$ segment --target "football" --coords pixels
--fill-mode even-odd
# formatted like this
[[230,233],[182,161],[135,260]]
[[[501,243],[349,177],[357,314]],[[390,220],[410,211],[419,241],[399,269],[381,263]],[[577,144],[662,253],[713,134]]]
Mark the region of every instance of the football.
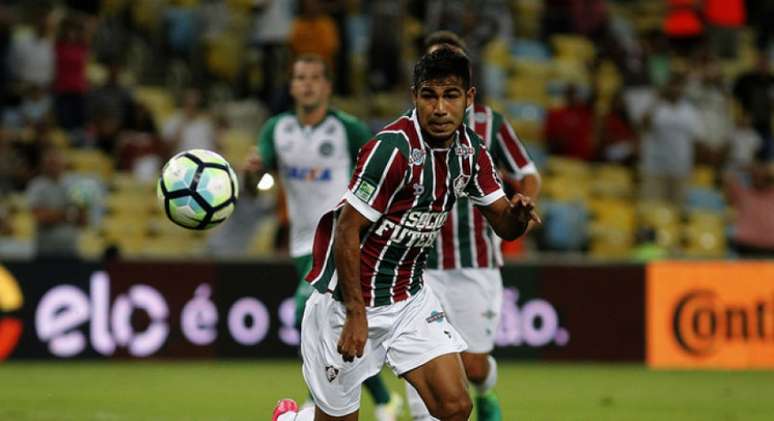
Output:
[[157,196],[160,204],[168,218],[177,225],[189,229],[202,230],[211,228],[226,220],[233,212],[238,196],[238,179],[230,164],[220,155],[212,151],[201,149],[194,149],[179,153],[171,158],[163,167],[157,186]]

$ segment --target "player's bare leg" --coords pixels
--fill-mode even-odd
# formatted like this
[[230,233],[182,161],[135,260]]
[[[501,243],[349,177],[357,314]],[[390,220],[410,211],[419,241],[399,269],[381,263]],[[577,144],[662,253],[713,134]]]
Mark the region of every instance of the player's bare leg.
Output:
[[467,384],[465,373],[459,354],[454,353],[440,356],[415,369],[403,374],[404,378],[416,389],[433,417],[437,418],[443,421],[463,421],[468,419],[472,409],[472,404],[466,388]]
[[468,380],[470,381],[476,392],[476,405],[477,418],[481,421],[502,421],[502,416],[500,406],[496,396],[492,392],[497,380],[497,366],[495,360],[489,354],[483,353],[475,353],[463,352],[461,356]]

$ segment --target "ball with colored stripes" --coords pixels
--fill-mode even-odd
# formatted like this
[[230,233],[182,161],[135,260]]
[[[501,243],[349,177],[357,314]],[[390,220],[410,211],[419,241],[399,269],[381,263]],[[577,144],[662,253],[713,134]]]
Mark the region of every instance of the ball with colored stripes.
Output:
[[173,156],[163,167],[157,186],[157,195],[159,202],[168,218],[176,224],[185,228],[201,230],[212,228],[227,219],[233,211],[238,197],[238,179],[230,164],[220,155],[212,151],[201,149],[192,149]]

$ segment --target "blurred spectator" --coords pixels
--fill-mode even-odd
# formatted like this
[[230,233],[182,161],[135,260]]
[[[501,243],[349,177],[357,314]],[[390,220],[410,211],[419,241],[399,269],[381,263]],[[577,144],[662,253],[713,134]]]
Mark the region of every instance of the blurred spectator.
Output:
[[286,54],[289,35],[293,17],[294,1],[290,0],[283,1],[277,0],[256,0],[255,5],[256,15],[253,28],[252,41],[254,45],[260,49],[263,77],[263,84],[260,94],[261,98],[268,104],[273,104],[278,96],[285,92],[285,87],[282,81],[287,61]]
[[710,46],[713,53],[717,56],[725,58],[735,58],[737,54],[738,38],[738,34],[740,30],[744,26],[746,18],[746,12],[745,5],[743,0],[704,0],[704,16],[709,25],[708,31]]
[[639,140],[632,121],[623,99],[623,95],[620,90],[613,98],[611,102],[610,109],[601,119],[601,126],[599,132],[599,142],[600,158],[604,161],[629,165],[635,162]]
[[755,161],[755,157],[763,142],[761,138],[752,126],[752,120],[748,114],[742,113],[737,120],[737,122],[730,135],[727,165],[728,169],[743,169],[748,168],[753,165]]
[[671,47],[680,54],[684,55],[688,55],[695,51],[702,41],[704,30],[704,25],[699,15],[699,0],[667,0],[668,9],[663,24],[663,31],[669,40]]
[[746,186],[740,182],[739,177],[728,173],[725,181],[726,193],[735,211],[734,229],[732,238],[735,249],[741,255],[745,257],[774,257],[774,205],[774,187],[772,183],[772,175],[770,167],[759,164],[753,167],[750,172],[750,185]]
[[608,12],[606,2],[602,0],[545,0],[542,19],[542,37],[547,40],[551,36],[558,33],[576,33],[587,36],[593,39],[600,39],[606,31],[608,20]]
[[385,0],[376,0],[370,3],[369,15],[371,20],[368,53],[368,83],[371,90],[379,92],[391,90],[396,87],[401,79],[401,45],[400,34],[402,26],[402,14],[400,2]]
[[87,89],[86,69],[89,52],[89,47],[83,23],[71,16],[62,22],[59,36],[57,40],[55,49],[56,55],[56,68],[54,85],[56,113],[58,125],[67,130],[82,129],[85,122],[85,96]]
[[683,97],[684,79],[679,76],[673,76],[662,91],[661,95],[654,102],[643,118],[644,133],[641,144],[641,165],[642,175],[641,186],[643,198],[649,200],[669,201],[673,203],[681,203],[685,193],[685,189],[694,168],[694,148],[702,136],[702,122],[696,108]]
[[28,183],[39,170],[43,150],[48,147],[48,128],[44,125],[40,125],[22,130],[14,130],[0,129],[0,196],[10,191],[23,191]]
[[37,255],[43,257],[72,257],[76,255],[77,247],[78,227],[84,225],[86,221],[86,211],[75,204],[62,180],[62,175],[64,168],[64,163],[62,153],[55,149],[48,149],[43,156],[41,175],[31,181],[27,189],[27,198],[29,206],[37,223],[37,232],[36,237]]
[[151,180],[156,177],[166,155],[164,145],[161,140],[151,114],[149,110],[142,104],[137,104],[131,120],[125,130],[121,133],[116,149],[116,165],[119,170],[131,172],[137,179],[145,181]]
[[589,160],[593,158],[594,150],[593,136],[594,124],[594,111],[587,101],[580,98],[577,86],[570,83],[565,89],[563,106],[549,111],[546,120],[544,129],[550,152],[556,154],[584,160]]
[[702,123],[701,153],[696,160],[707,165],[720,166],[728,149],[730,135],[734,125],[732,118],[732,106],[730,96],[723,84],[721,70],[717,64],[706,59],[697,62],[695,66],[697,70],[694,77],[690,80],[686,89],[686,96],[694,105],[697,109]]
[[182,108],[166,121],[162,130],[162,137],[170,152],[175,153],[191,149],[200,149],[217,150],[218,146],[214,124],[208,114],[203,108],[201,91],[192,87],[183,94]]
[[767,1],[750,0],[746,2],[748,20],[755,30],[756,34],[756,45],[759,50],[764,50],[768,48],[772,33],[772,22],[774,22],[774,2]]
[[54,78],[55,66],[55,58],[53,34],[54,28],[54,20],[49,12],[40,13],[35,23],[34,33],[28,34],[19,34],[14,37],[11,48],[11,55],[9,62],[15,64],[9,68],[15,80],[23,85],[29,84],[49,88]]
[[108,67],[108,75],[104,84],[91,90],[87,98],[87,117],[94,131],[97,147],[109,155],[114,155],[119,132],[133,120],[134,108],[134,102],[131,92],[120,83],[121,67],[117,62],[112,62]]
[[741,74],[735,82],[733,89],[734,96],[738,100],[745,112],[749,113],[752,119],[752,125],[761,137],[764,143],[759,155],[760,158],[768,159],[772,158],[772,128],[771,121],[774,110],[774,77],[770,70],[768,58],[764,52],[759,52],[755,69]]
[[46,89],[39,85],[29,84],[22,91],[21,103],[15,107],[7,107],[2,116],[2,124],[8,128],[22,129],[49,123],[52,116],[52,105],[51,98]]
[[319,0],[301,0],[301,14],[293,20],[290,35],[290,48],[294,56],[309,53],[318,55],[323,58],[330,67],[334,70],[335,57],[339,49],[339,34],[334,20],[328,15],[322,13],[322,8]]

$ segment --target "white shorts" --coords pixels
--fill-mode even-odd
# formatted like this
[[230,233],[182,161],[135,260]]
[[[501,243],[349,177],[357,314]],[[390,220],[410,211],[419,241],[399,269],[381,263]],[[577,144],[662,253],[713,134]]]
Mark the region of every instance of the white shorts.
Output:
[[336,350],[345,319],[345,310],[342,303],[334,300],[330,294],[321,294],[315,291],[307,302],[302,325],[301,350],[303,361],[303,375],[316,405],[327,414],[333,416],[343,416],[354,412],[359,409],[362,382],[379,372],[386,361],[398,376],[418,367],[439,356],[464,350],[466,346],[458,332],[449,324],[437,299],[430,289],[425,286],[416,296],[391,305],[367,308],[368,336],[363,357],[351,362],[344,362],[342,356]]
[[452,270],[425,270],[423,278],[426,285],[431,286],[442,305],[450,321],[461,335],[468,345],[467,352],[476,353],[488,353],[493,350],[495,337],[500,317],[503,297],[502,277],[499,269],[479,268],[464,268]]

